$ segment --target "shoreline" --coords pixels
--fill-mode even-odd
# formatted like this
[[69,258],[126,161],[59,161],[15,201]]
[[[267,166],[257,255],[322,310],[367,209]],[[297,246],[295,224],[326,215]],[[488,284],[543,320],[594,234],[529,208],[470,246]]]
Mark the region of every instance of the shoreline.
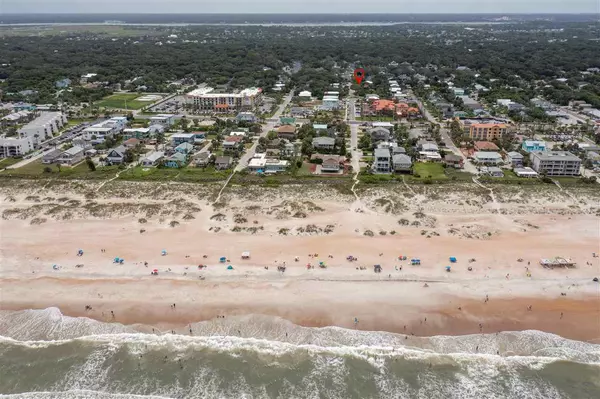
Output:
[[[452,336],[509,331],[537,330],[555,334],[565,338],[593,343],[600,343],[600,322],[594,323],[590,320],[600,320],[600,302],[596,293],[589,291],[569,297],[541,297],[537,295],[493,295],[488,301],[457,295],[433,282],[427,289],[420,284],[407,282],[306,281],[287,279],[278,283],[255,280],[251,282],[207,281],[156,280],[153,284],[153,294],[140,299],[134,293],[148,284],[145,280],[77,280],[37,278],[18,282],[1,280],[5,293],[0,304],[0,310],[21,310],[57,307],[66,316],[88,318],[103,322],[115,322],[134,327],[142,332],[150,332],[152,327],[162,330],[174,330],[187,336],[187,326],[194,323],[226,317],[256,314],[279,317],[304,327],[323,327],[332,326],[369,331],[380,331],[424,337],[443,335]],[[19,300],[28,293],[41,288],[58,294],[45,300]],[[295,292],[304,290],[311,287],[313,297],[302,301],[300,296],[278,295],[282,289]],[[355,290],[351,300],[339,301],[327,296],[327,292]],[[416,290],[422,292],[422,300],[414,300]],[[92,305],[92,311],[85,310],[85,305]],[[230,290],[236,294],[222,295]],[[358,317],[358,324],[354,325],[354,317]],[[255,302],[246,300],[255,297]],[[176,308],[170,308],[174,301]]]

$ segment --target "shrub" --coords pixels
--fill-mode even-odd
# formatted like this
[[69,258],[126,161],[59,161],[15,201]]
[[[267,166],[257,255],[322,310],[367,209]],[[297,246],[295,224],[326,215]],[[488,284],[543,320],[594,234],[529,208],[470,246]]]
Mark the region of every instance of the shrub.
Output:
[[44,167],[43,172],[46,173],[51,173],[52,171],[52,170],[49,166],[45,166],[47,167]]

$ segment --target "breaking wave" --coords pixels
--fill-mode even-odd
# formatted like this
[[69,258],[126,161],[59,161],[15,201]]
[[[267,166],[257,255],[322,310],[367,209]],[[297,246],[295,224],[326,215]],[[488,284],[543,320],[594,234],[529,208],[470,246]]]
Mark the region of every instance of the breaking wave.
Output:
[[14,312],[0,311],[0,398],[158,398],[484,398],[600,398],[600,345],[568,340],[558,336],[537,331],[510,332],[460,336],[415,337],[383,332],[368,332],[334,327],[318,328],[301,327],[280,318],[255,315],[212,320],[193,324],[178,333],[164,332],[149,333],[151,326],[125,326],[115,323],[104,323],[85,318],[66,317],[55,308]]

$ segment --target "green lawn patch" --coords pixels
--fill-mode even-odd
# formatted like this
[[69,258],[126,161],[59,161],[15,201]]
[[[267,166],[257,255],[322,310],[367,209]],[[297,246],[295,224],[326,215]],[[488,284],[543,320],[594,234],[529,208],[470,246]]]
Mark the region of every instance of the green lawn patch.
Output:
[[5,158],[1,160],[0,161],[0,169],[13,165],[23,160],[21,159],[23,158]]
[[[447,179],[448,177],[445,173],[445,169],[441,163],[435,163],[431,162],[425,163],[418,162],[413,165],[413,173],[419,176],[420,179],[431,178],[432,180]],[[413,177],[417,178],[417,176]]]
[[[90,171],[86,163],[82,162],[73,167],[65,166],[61,166],[59,171],[58,165],[48,165],[42,164],[41,160],[37,160],[18,168],[6,170],[0,173],[1,176],[33,178],[50,178],[67,179],[71,178],[76,179],[109,179],[115,176],[118,170],[118,166],[98,166],[94,172]],[[46,167],[50,168],[50,172],[43,171]]]
[[152,101],[137,101],[136,98],[143,96],[143,94],[137,93],[119,93],[106,97],[99,102],[95,104],[100,107],[120,109],[140,109],[152,103]]

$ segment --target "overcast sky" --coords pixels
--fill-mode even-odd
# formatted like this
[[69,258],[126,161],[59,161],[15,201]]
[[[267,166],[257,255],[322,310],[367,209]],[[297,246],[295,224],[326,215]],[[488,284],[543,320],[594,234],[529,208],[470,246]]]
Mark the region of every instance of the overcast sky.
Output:
[[5,13],[600,13],[600,0],[225,0],[221,1],[209,0],[0,0],[0,14]]

